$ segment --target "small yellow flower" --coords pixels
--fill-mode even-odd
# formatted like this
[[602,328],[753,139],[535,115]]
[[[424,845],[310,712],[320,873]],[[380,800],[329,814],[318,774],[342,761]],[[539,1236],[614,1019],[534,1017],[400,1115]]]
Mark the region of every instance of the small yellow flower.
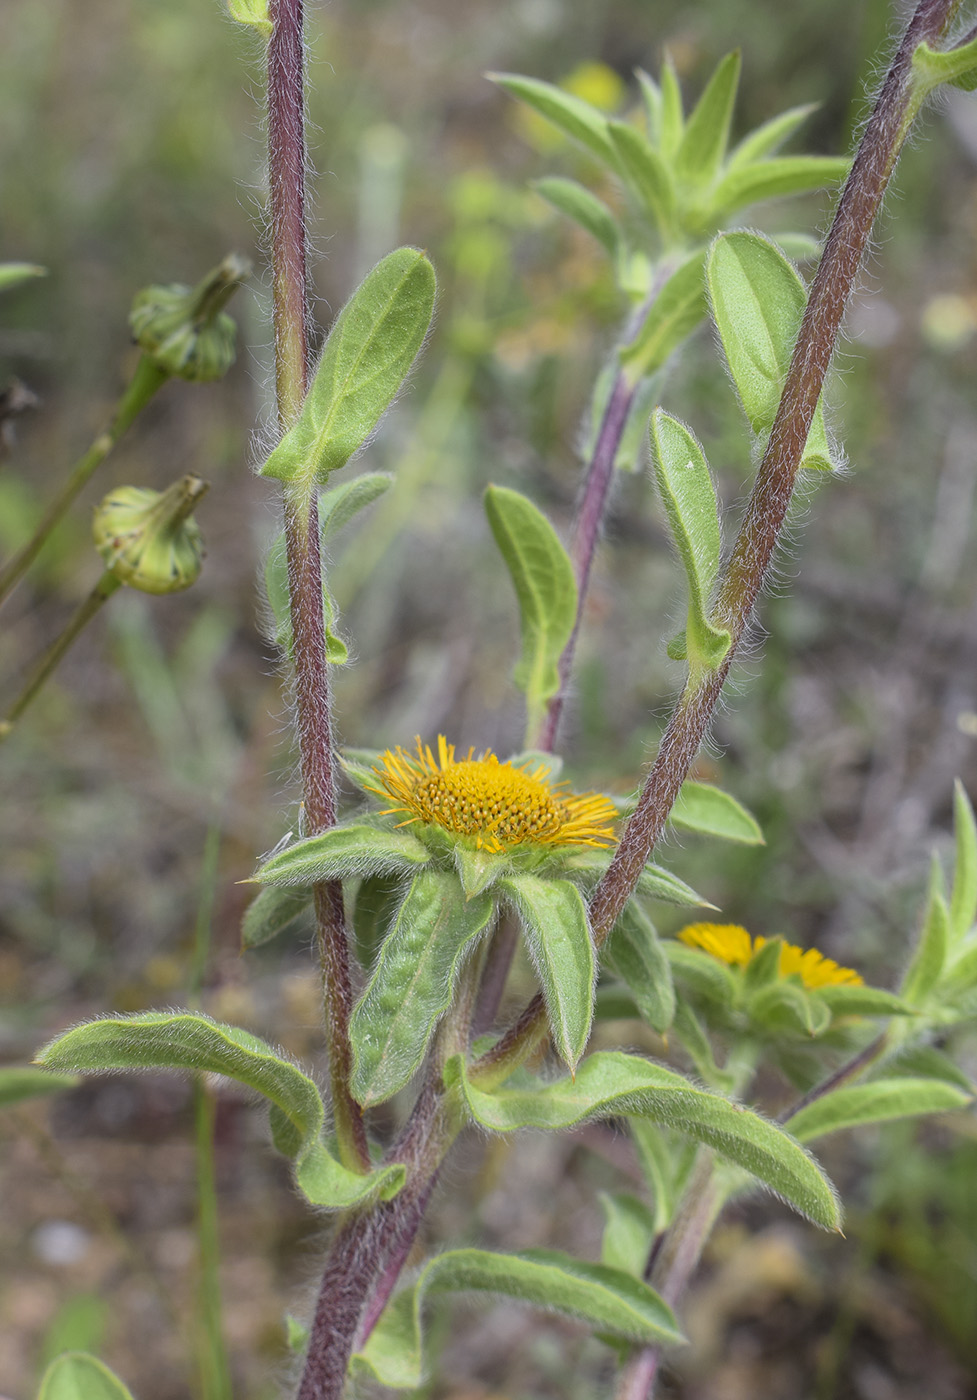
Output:
[[503,763],[491,750],[476,759],[472,748],[463,759],[456,760],[454,747],[439,735],[437,760],[429,747],[418,739],[416,757],[400,748],[384,751],[374,770],[382,786],[369,789],[384,798],[393,798],[395,805],[384,810],[386,814],[406,813],[405,826],[418,822],[435,825],[452,834],[472,840],[476,848],[496,854],[521,846],[604,846],[614,842],[615,807],[599,793],[568,794],[560,790],[567,785],[550,783],[545,765]]
[[[700,948],[727,964],[744,968],[769,940],[760,935],[752,939],[747,931],[740,926],[699,923],[683,928],[677,937],[688,946]],[[805,987],[811,990],[827,986],[840,985],[863,986],[863,978],[851,969],[842,967],[816,949],[804,950],[795,945],[782,942],[778,970],[781,977],[798,976]]]

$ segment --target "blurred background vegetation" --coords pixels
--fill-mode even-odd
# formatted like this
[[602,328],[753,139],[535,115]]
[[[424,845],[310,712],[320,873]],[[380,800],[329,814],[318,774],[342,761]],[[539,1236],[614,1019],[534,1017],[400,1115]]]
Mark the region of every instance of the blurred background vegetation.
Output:
[[[848,150],[895,19],[883,0],[826,0],[795,6],[656,0],[339,0],[309,8],[316,316],[323,331],[359,276],[398,241],[429,248],[441,279],[437,325],[419,371],[360,466],[394,473],[395,487],[337,541],[330,576],[356,663],[336,676],[336,721],[343,742],[377,747],[437,735],[506,753],[521,746],[522,710],[508,679],[516,652],[516,609],[479,505],[490,480],[528,492],[565,532],[573,515],[588,392],[623,311],[601,252],[532,193],[529,180],[555,170],[594,180],[586,158],[502,97],[482,73],[510,69],[561,82],[614,111],[635,101],[634,67],[656,72],[667,48],[691,98],[728,48],[744,50],[737,132],[802,101],[820,103],[804,129],[805,150]],[[954,93],[904,156],[833,380],[831,418],[847,449],[851,475],[810,488],[762,615],[764,642],[742,664],[697,776],[721,782],[757,812],[768,838],[760,852],[673,843],[665,856],[735,922],[818,947],[887,987],[904,959],[931,847],[946,850],[952,776],[977,783],[977,558],[973,533],[977,435],[977,101]],[[178,598],[116,597],[0,752],[0,1055],[23,1063],[43,1039],[85,1014],[185,1003],[195,929],[210,922],[214,946],[203,1006],[318,1062],[318,987],[307,938],[240,957],[241,880],[296,819],[294,755],[257,577],[276,524],[275,494],[250,471],[271,436],[269,286],[262,269],[230,307],[240,324],[238,365],[219,385],[169,384],[96,479],[2,615],[0,669],[4,698],[100,573],[88,536],[88,509],[116,482],[160,487],[189,470],[213,483],[198,515],[209,549],[202,581]],[[16,375],[40,402],[6,427],[0,464],[0,558],[19,545],[71,462],[98,431],[134,362],[125,322],[132,295],[148,282],[194,281],[231,248],[263,261],[259,46],[211,0],[6,0],[0,15],[0,258],[43,263],[50,275],[6,295],[0,308],[0,390]],[[822,1241],[768,1202],[749,1202],[720,1230],[690,1308],[695,1354],[677,1359],[669,1393],[686,1397],[966,1397],[977,1393],[976,1140],[960,1120],[831,1144],[825,1158],[851,1202],[848,1241]],[[96,1080],[53,1105],[0,1119],[0,1390],[27,1400],[45,1357],[67,1344],[100,1347],[142,1400],[174,1400],[188,1392],[180,1341],[194,1274],[190,1089],[162,1078]],[[575,780],[628,792],[651,754],[681,673],[664,655],[681,589],[647,476],[622,476],[595,576],[564,747]],[[303,1308],[319,1250],[258,1119],[230,1088],[220,1091],[218,1137],[228,1334],[241,1400],[274,1395],[286,1369],[282,1311]],[[461,1147],[426,1238],[598,1249],[593,1190],[635,1180],[624,1140],[603,1127],[562,1139]],[[608,1353],[564,1327],[500,1306],[451,1331],[436,1396],[575,1397],[606,1393]],[[666,407],[695,425],[732,511],[746,494],[749,466],[735,403],[707,333],[699,333],[664,392]],[[767,228],[825,230],[829,202],[790,200]]]

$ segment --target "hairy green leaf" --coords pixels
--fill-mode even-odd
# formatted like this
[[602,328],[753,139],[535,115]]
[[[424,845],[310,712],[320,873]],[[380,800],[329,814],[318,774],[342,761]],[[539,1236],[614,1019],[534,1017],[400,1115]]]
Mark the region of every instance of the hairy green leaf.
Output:
[[765,845],[761,828],[751,813],[729,794],[715,786],[687,780],[682,786],[678,797],[669,814],[669,823],[676,827],[747,845]]
[[784,1131],[737,1103],[699,1088],[681,1075],[631,1054],[599,1051],[579,1064],[575,1078],[484,1093],[467,1079],[461,1057],[455,1057],[446,1068],[444,1075],[463,1090],[475,1120],[494,1131],[507,1132],[522,1128],[565,1129],[592,1118],[637,1114],[667,1125],[713,1148],[720,1156],[745,1168],[799,1211],[828,1230],[840,1227],[839,1205],[832,1188],[815,1161]]
[[729,967],[703,951],[689,946],[675,939],[665,939],[662,945],[673,969],[683,986],[700,996],[719,1005],[730,1005],[736,994],[736,983]]
[[704,454],[696,438],[682,423],[658,408],[651,418],[651,436],[655,474],[672,532],[688,580],[689,598],[686,643],[690,664],[711,670],[719,666],[731,643],[730,633],[711,625],[708,616],[708,607],[721,556],[721,538],[717,499]]
[[707,314],[703,269],[705,253],[699,250],[678,267],[663,285],[651,305],[635,337],[619,351],[620,362],[630,382],[635,383],[663,367],[680,345],[697,327]]
[[580,183],[570,179],[555,176],[543,178],[533,182],[534,187],[543,198],[593,236],[604,248],[612,259],[616,259],[620,246],[621,234],[617,221],[606,205]]
[[918,942],[900,988],[900,995],[911,1005],[922,1005],[942,975],[946,963],[950,928],[949,912],[943,893],[942,873],[936,856],[932,860],[926,909]]
[[466,900],[455,877],[430,869],[415,876],[381,945],[377,964],[351,1018],[350,1033],[353,1050],[352,1093],[364,1107],[387,1100],[408,1082],[422,1062],[437,1022],[450,1005],[458,973],[475,940],[488,929],[494,912],[493,900],[486,894]]
[[848,1128],[957,1109],[972,1103],[972,1096],[953,1084],[933,1078],[889,1078],[838,1089],[810,1103],[787,1120],[789,1131],[802,1143]]
[[672,163],[681,144],[685,127],[685,122],[681,91],[675,67],[670,54],[666,52],[660,76],[661,106],[661,124],[659,148],[666,160]]
[[28,280],[47,275],[47,269],[41,266],[22,262],[0,263],[0,292],[14,287]]
[[95,1357],[83,1352],[76,1351],[65,1353],[53,1360],[44,1373],[36,1400],[132,1400],[131,1393],[121,1380]]
[[816,108],[818,104],[803,104],[787,110],[757,127],[738,144],[730,154],[726,169],[733,169],[763,161],[782,146]]
[[944,82],[968,91],[977,90],[977,39],[971,39],[968,43],[946,50],[935,50],[924,40],[915,50],[913,56],[913,72],[924,86],[925,91],[930,91]]
[[729,215],[742,208],[765,200],[834,186],[844,180],[851,164],[846,158],[798,156],[780,157],[760,164],[730,169],[716,187],[712,197],[712,208],[717,219]]
[[28,1099],[53,1094],[75,1087],[79,1081],[76,1076],[53,1073],[33,1066],[0,1066],[0,1108],[8,1107]]
[[811,991],[810,995],[824,1002],[835,1016],[876,1016],[913,1015],[915,1010],[900,997],[885,990],[863,985],[839,984],[819,987]]
[[659,1033],[666,1032],[673,1020],[675,1009],[675,997],[670,963],[659,941],[653,924],[634,901],[629,901],[619,917],[602,956],[630,989],[643,1019]]
[[[773,243],[755,234],[737,231],[715,238],[706,260],[706,277],[713,313],[733,380],[752,428],[759,434],[768,432],[773,423],[807,299],[806,289],[796,270]],[[800,464],[805,467],[830,470],[834,464],[819,402]]]
[[268,886],[260,891],[246,909],[242,922],[242,948],[246,949],[261,946],[291,928],[296,928],[301,924],[312,903],[312,890],[307,887]]
[[339,315],[326,342],[298,420],[279,442],[262,469],[262,474],[288,482],[307,497],[365,444],[404,382],[431,324],[435,293],[435,274],[427,257],[417,249],[401,248],[388,255],[368,274]]
[[541,723],[549,700],[559,692],[559,659],[573,631],[577,606],[577,589],[572,565],[552,526],[527,497],[507,488],[491,486],[485,492],[485,507],[492,533],[512,578],[519,606],[523,653],[513,679],[527,697],[528,729],[532,735]]
[[608,123],[607,130],[616,153],[620,168],[637,201],[656,223],[663,239],[669,242],[674,236],[676,225],[676,194],[671,170],[661,156],[640,134],[635,128],[626,123],[613,121]]
[[318,835],[301,839],[264,862],[257,870],[253,880],[261,884],[309,886],[322,881],[375,874],[385,871],[408,873],[430,862],[431,851],[407,832],[390,831],[359,823],[331,827]]
[[354,1368],[370,1372],[381,1384],[395,1388],[417,1388],[424,1379],[422,1308],[427,1295],[475,1292],[510,1298],[584,1322],[602,1334],[645,1345],[670,1345],[684,1341],[671,1309],[650,1286],[620,1269],[589,1263],[552,1251],[527,1251],[513,1256],[474,1249],[460,1249],[439,1254],[427,1264],[415,1286],[400,1293],[384,1314],[362,1351],[354,1357]]
[[715,178],[726,152],[741,67],[740,53],[736,49],[721,60],[694,109],[689,116],[675,157],[675,169],[680,179],[699,186],[709,185]]
[[363,1176],[350,1171],[330,1155],[321,1140],[325,1111],[321,1096],[313,1080],[262,1040],[243,1029],[214,1022],[203,1014],[146,1012],[130,1016],[108,1017],[76,1027],[55,1039],[37,1055],[38,1064],[62,1073],[85,1073],[112,1070],[175,1069],[222,1074],[262,1094],[272,1104],[272,1126],[276,1147],[295,1160],[296,1182],[314,1204],[343,1209],[379,1194],[386,1199],[398,1192],[406,1176],[403,1166],[391,1166]]
[[624,1192],[610,1193],[601,1191],[598,1196],[604,1219],[604,1227],[601,1245],[601,1263],[640,1278],[643,1274],[652,1241],[656,1232],[655,1215],[647,1204],[633,1195]]
[[521,100],[566,134],[586,148],[611,170],[617,171],[618,167],[615,150],[609,137],[607,119],[591,104],[545,81],[508,73],[488,73],[488,77],[513,96]]
[[952,939],[957,942],[970,930],[977,918],[977,825],[972,807],[965,789],[959,779],[955,783],[954,799],[955,857],[954,875],[949,914],[949,932]]
[[586,1047],[593,1017],[596,958],[585,904],[578,888],[568,880],[544,879],[531,875],[513,875],[499,882],[500,891],[513,903],[520,918],[526,945],[539,977],[555,1049],[572,1070]]

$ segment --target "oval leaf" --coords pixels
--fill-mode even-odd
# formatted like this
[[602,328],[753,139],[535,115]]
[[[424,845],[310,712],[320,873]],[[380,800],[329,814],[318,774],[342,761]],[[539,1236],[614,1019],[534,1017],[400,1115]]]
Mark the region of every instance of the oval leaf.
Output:
[[259,892],[245,912],[242,922],[242,948],[247,949],[263,945],[292,927],[298,927],[304,921],[303,917],[312,904],[313,894],[311,888],[295,887],[269,886]]
[[572,1070],[586,1047],[593,1018],[596,960],[586,907],[577,886],[566,880],[544,879],[530,875],[515,875],[499,882],[499,888],[512,902],[519,915],[527,948],[540,980],[554,1045],[559,1055]]
[[36,1400],[132,1400],[131,1392],[100,1360],[84,1352],[67,1352],[53,1360],[43,1375]]
[[643,1019],[659,1033],[667,1031],[672,1022],[675,1011],[675,997],[670,964],[651,922],[634,901],[629,901],[615,925],[603,955],[608,964],[629,987]]
[[515,683],[527,696],[528,732],[534,735],[544,716],[547,702],[558,693],[560,685],[558,661],[573,632],[577,608],[577,588],[572,565],[551,524],[525,496],[506,488],[491,486],[485,492],[485,507],[492,533],[510,573],[519,604],[523,654],[514,674]]
[[388,1167],[366,1175],[355,1174],[331,1156],[320,1140],[326,1110],[315,1082],[261,1039],[242,1029],[214,1022],[203,1014],[146,1012],[124,1017],[108,1017],[76,1027],[51,1042],[37,1056],[38,1063],[55,1071],[83,1073],[111,1070],[176,1069],[225,1075],[265,1096],[273,1106],[273,1132],[277,1148],[295,1159],[296,1181],[314,1204],[343,1209],[379,1193],[387,1199],[399,1190],[406,1176],[403,1166]]
[[510,1298],[586,1323],[603,1335],[646,1345],[673,1345],[684,1341],[672,1310],[649,1285],[620,1269],[589,1263],[553,1251],[528,1251],[510,1256],[472,1248],[441,1253],[428,1263],[415,1286],[402,1292],[387,1309],[362,1351],[354,1359],[354,1365],[372,1373],[383,1385],[399,1388],[417,1388],[424,1379],[422,1308],[427,1294],[477,1292]]
[[706,316],[707,310],[703,270],[705,253],[701,249],[680,266],[666,281],[652,303],[636,335],[619,353],[620,363],[632,384],[661,368]]
[[365,444],[404,382],[431,324],[435,293],[435,275],[428,258],[418,249],[402,248],[388,255],[369,273],[339,315],[325,345],[298,420],[277,445],[262,468],[262,474],[292,483],[307,497]]
[[624,1052],[596,1052],[579,1065],[575,1080],[563,1079],[549,1085],[539,1081],[532,1087],[482,1092],[466,1078],[462,1057],[454,1057],[444,1073],[463,1090],[474,1119],[494,1131],[507,1132],[522,1128],[566,1129],[589,1118],[634,1115],[651,1118],[711,1147],[722,1157],[743,1167],[799,1211],[824,1228],[835,1230],[840,1226],[839,1204],[830,1184],[815,1161],[786,1132],[741,1105],[695,1086],[680,1074]]
[[407,833],[383,830],[362,823],[333,827],[318,835],[300,840],[263,863],[256,872],[254,881],[264,884],[309,886],[323,881],[390,872],[413,872],[430,860],[432,854],[421,842]]
[[438,1020],[450,1005],[458,973],[476,938],[487,930],[494,912],[494,903],[487,894],[466,900],[456,878],[431,869],[416,875],[380,948],[378,961],[363,995],[354,1009],[350,1026],[353,1055],[352,1093],[364,1107],[385,1101],[407,1084],[422,1062]]
[[[712,245],[706,260],[706,278],[713,314],[730,371],[747,417],[755,433],[766,433],[773,424],[807,299],[805,287],[795,268],[774,244],[755,234],[738,232],[719,236]],[[800,465],[830,471],[834,465],[819,401]]]
[[804,1107],[786,1121],[790,1131],[800,1142],[807,1142],[847,1128],[953,1110],[967,1106],[974,1100],[971,1095],[951,1083],[931,1078],[890,1078],[839,1089],[827,1094]]
[[729,794],[715,786],[687,780],[682,786],[678,797],[669,814],[669,823],[679,828],[749,845],[765,845],[761,828],[751,813]]
[[711,626],[706,613],[720,563],[721,539],[717,499],[704,454],[696,438],[682,423],[658,408],[651,418],[651,438],[656,479],[689,585],[689,608],[686,632],[686,647],[690,663],[714,670],[728,651],[731,641],[729,633]]

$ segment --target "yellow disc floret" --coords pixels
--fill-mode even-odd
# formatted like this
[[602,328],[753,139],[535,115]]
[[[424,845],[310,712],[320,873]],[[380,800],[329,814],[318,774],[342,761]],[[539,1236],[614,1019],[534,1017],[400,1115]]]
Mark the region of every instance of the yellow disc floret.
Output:
[[520,846],[606,846],[615,840],[611,824],[617,814],[610,800],[598,793],[571,794],[563,791],[565,784],[552,784],[545,764],[503,762],[489,750],[476,759],[472,748],[463,759],[456,760],[454,747],[439,735],[437,760],[430,747],[418,740],[416,756],[400,748],[384,752],[374,770],[381,786],[370,789],[382,797],[394,799],[395,805],[384,810],[387,814],[406,813],[405,825],[419,822],[440,827],[444,831],[470,840],[476,848],[499,854]]
[[[701,949],[727,964],[744,968],[769,940],[760,935],[753,939],[741,926],[699,923],[683,928],[677,937],[687,945]],[[827,986],[844,985],[863,986],[863,978],[856,971],[841,966],[815,949],[804,950],[797,946],[784,942],[781,946],[778,968],[780,977],[798,976],[805,987],[811,990]]]

